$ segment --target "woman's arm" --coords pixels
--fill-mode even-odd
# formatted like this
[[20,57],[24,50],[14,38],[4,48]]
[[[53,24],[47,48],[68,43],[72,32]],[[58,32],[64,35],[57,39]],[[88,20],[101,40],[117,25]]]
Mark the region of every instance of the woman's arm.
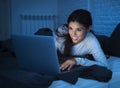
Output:
[[87,58],[88,57],[83,57],[71,58],[70,60],[66,60],[61,66],[62,69],[67,68],[68,64],[70,67],[70,68],[74,65],[76,64],[77,65],[87,66],[96,65],[94,64],[106,67],[108,67],[108,65],[106,57],[104,53],[103,54],[103,50],[102,50],[100,45],[97,39],[91,34],[89,34],[84,41],[83,41],[79,44],[73,47],[73,52],[72,50],[73,54],[74,55],[78,55],[82,56],[83,55],[90,54],[94,57],[94,61]]
[[77,66],[78,65],[89,66],[97,64],[95,65],[98,65],[108,67],[107,59],[106,58],[105,54],[104,54],[102,49],[101,48],[100,44],[99,43],[96,39],[92,39],[94,40],[88,43],[90,44],[87,44],[86,49],[88,50],[86,50],[88,54],[94,55],[93,56],[95,60],[93,61],[94,60],[90,60],[87,58],[75,58]]

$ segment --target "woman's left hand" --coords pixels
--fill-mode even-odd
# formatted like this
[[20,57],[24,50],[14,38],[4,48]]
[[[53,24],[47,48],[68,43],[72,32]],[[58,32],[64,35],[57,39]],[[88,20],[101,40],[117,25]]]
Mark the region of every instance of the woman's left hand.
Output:
[[67,70],[65,69],[70,70],[76,63],[75,59],[68,59],[70,60],[66,60],[60,67],[61,70]]

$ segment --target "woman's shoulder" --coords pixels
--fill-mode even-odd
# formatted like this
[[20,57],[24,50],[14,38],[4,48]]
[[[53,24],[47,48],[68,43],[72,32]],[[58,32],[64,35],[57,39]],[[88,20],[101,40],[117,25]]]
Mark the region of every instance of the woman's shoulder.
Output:
[[95,35],[90,32],[88,32],[85,38],[83,39],[85,40],[83,40],[79,43],[75,45],[73,45],[77,47],[78,45],[78,47],[81,46],[86,46],[86,47],[96,44],[98,42],[95,36]]
[[98,44],[99,42],[95,35],[93,33],[89,32],[88,31],[86,38],[85,39],[86,43],[87,41],[89,45],[90,43],[94,45],[94,44]]
[[86,40],[98,41],[96,37],[93,33],[89,32],[88,31],[86,38]]

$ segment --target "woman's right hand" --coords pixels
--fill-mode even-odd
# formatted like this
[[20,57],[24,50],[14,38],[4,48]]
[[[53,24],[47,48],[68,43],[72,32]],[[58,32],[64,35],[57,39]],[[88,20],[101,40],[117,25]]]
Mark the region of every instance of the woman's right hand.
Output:
[[70,70],[76,63],[75,59],[68,59],[70,60],[66,60],[62,65],[61,63],[60,69],[63,70]]

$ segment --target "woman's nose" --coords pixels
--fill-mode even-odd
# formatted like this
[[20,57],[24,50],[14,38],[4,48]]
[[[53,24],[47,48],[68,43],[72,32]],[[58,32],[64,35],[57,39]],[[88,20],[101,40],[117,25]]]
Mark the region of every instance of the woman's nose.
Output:
[[73,34],[76,35],[76,31],[73,31]]

